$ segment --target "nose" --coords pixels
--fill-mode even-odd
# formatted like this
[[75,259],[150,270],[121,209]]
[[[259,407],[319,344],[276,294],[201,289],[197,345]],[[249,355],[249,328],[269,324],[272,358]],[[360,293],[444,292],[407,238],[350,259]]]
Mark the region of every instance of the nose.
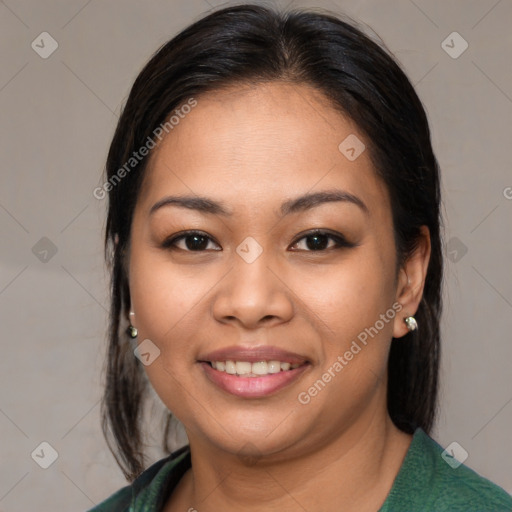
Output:
[[268,327],[287,322],[292,318],[294,310],[291,291],[282,278],[278,269],[264,251],[255,261],[249,263],[235,253],[233,268],[221,282],[214,298],[213,309],[213,317],[220,322],[236,324],[247,329],[255,329],[264,326]]

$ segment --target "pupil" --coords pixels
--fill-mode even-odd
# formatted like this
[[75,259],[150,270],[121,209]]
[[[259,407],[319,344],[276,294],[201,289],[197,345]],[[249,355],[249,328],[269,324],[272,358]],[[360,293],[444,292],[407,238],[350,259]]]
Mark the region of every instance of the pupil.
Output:
[[[199,250],[204,249],[207,245],[208,242],[206,237],[202,235],[191,235],[186,238],[186,243],[187,249],[192,250]],[[189,242],[192,238],[195,242],[189,243]],[[198,239],[201,242],[197,243]]]
[[[327,242],[328,238],[328,236],[324,234],[319,234],[317,235],[312,235],[308,237],[307,238],[308,242],[307,243],[308,249],[315,250],[324,249],[328,245],[324,242]],[[309,243],[309,240],[315,240],[317,241],[313,243]],[[320,243],[319,241],[320,238]]]

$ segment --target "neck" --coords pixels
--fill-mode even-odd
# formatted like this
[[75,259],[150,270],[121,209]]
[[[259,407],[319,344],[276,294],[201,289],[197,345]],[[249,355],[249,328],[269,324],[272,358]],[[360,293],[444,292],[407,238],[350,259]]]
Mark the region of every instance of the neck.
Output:
[[355,424],[341,434],[316,446],[306,454],[296,458],[270,462],[265,458],[243,458],[214,449],[196,440],[191,440],[192,470],[183,477],[173,495],[173,506],[165,510],[198,510],[205,512],[222,510],[226,512],[243,510],[248,512],[264,510],[284,512],[302,510],[332,510],[342,503],[344,512],[378,510],[387,497],[413,437],[398,430],[384,410],[384,415],[375,414],[364,424]]

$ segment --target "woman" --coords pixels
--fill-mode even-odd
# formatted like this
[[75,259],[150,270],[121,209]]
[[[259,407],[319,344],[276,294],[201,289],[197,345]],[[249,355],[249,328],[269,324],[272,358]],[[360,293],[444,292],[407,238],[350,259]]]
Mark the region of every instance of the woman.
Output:
[[[196,22],[162,47],[137,77],[115,133],[107,160],[107,180],[101,191],[110,192],[105,247],[112,274],[112,302],[107,377],[103,406],[104,434],[130,484],[91,510],[236,511],[429,511],[512,510],[512,499],[506,492],[463,465],[449,464],[440,446],[429,437],[436,413],[440,332],[442,260],[439,176],[425,112],[408,79],[389,55],[352,25],[332,16],[303,11],[283,14],[253,4],[220,10]],[[144,470],[142,411],[148,381],[170,412],[184,425],[189,444]]]

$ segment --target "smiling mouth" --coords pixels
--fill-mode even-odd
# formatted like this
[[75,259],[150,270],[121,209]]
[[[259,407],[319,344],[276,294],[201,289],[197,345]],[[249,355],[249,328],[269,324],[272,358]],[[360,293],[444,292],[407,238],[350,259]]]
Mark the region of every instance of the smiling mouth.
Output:
[[[198,361],[207,379],[223,391],[240,398],[249,399],[259,399],[277,394],[282,389],[291,385],[299,379],[311,366],[310,362],[296,357],[288,356],[292,361],[282,361],[278,359],[265,359],[261,356],[256,359],[252,353],[252,361],[229,359],[224,361],[212,360],[206,358]],[[244,356],[249,358],[249,354]]]
[[217,371],[240,377],[259,377],[290,371],[306,364],[306,362],[301,364],[297,363],[292,364],[288,362],[276,360],[262,361],[253,362],[228,360],[224,361],[204,361]]

